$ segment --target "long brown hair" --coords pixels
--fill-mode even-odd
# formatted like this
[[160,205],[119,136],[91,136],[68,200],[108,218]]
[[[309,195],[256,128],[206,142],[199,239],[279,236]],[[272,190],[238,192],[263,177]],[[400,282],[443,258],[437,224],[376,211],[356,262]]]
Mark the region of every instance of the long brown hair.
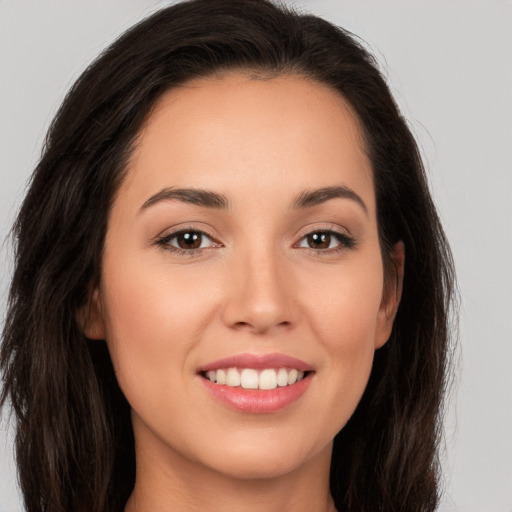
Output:
[[10,401],[16,417],[16,454],[21,488],[27,512],[102,511],[122,510],[132,489],[135,476],[134,446],[128,405],[117,384],[105,342],[85,339],[75,317],[87,299],[90,288],[98,282],[110,206],[125,173],[125,166],[140,126],[162,93],[189,80],[228,70],[242,70],[265,75],[293,74],[329,85],[343,95],[359,117],[374,175],[380,240],[388,275],[393,274],[388,251],[398,239],[405,243],[406,257],[403,296],[390,340],[376,353],[373,370],[365,394],[349,422],[335,438],[331,471],[331,491],[338,509],[349,512],[376,511],[426,512],[435,510],[439,492],[438,452],[443,398],[447,382],[449,354],[449,314],[454,278],[451,254],[430,195],[417,145],[395,104],[375,61],[351,34],[319,18],[297,13],[264,0],[192,0],[163,9],[126,32],[85,71],[70,91],[53,122],[14,227],[15,265],[4,331],[0,362],[4,385],[0,404]]

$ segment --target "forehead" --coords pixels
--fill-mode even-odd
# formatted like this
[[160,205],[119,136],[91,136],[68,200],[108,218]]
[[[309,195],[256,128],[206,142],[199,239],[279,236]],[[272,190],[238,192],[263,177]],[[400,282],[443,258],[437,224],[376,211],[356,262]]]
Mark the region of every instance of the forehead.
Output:
[[171,90],[164,94],[157,103],[141,129],[130,162],[126,181],[121,188],[134,187],[150,196],[160,186],[179,186],[209,188],[229,193],[229,188],[252,187],[254,191],[273,184],[282,188],[284,183],[291,193],[309,188],[343,183],[354,188],[370,188],[373,196],[373,182],[370,164],[367,158],[358,118],[341,94],[328,86],[294,76],[282,76],[268,79],[254,78],[238,73],[231,73],[223,76],[200,79]]

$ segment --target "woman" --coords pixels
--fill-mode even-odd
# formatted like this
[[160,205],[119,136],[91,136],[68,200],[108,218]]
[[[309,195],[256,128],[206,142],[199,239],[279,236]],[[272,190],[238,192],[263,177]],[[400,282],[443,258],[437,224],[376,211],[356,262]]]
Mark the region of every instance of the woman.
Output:
[[346,33],[313,16],[300,16],[261,0],[227,1],[196,0],[164,9],[127,32],[85,72],[72,89],[56,117],[15,226],[16,264],[2,346],[3,400],[10,398],[17,418],[17,461],[26,510],[287,510],[434,510],[438,499],[437,453],[440,412],[447,371],[448,315],[453,279],[449,250],[427,188],[421,161],[414,141],[371,57]]

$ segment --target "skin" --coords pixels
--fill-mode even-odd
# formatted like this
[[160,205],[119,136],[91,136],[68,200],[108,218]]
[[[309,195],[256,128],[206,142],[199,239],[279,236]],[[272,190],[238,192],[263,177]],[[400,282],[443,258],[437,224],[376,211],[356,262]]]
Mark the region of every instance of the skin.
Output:
[[[376,206],[371,167],[364,150],[358,119],[341,96],[326,86],[290,76],[261,80],[238,73],[196,81],[165,93],[141,130],[126,176],[115,199],[109,219],[100,286],[94,291],[84,330],[90,338],[107,339],[118,381],[130,404],[136,445],[137,479],[125,511],[334,511],[329,491],[329,470],[333,438],[352,415],[367,383],[375,350],[389,338],[400,295],[398,283],[384,291],[384,272],[377,230]],[[230,409],[206,392],[197,368],[212,361],[242,353],[267,354],[276,352],[299,358],[315,368],[308,389],[297,401],[274,413],[256,414]],[[222,209],[190,204],[176,199],[158,201],[141,208],[155,194],[170,187],[206,189],[225,196],[229,207]],[[349,187],[365,205],[350,197],[334,198],[309,207],[293,208],[293,201],[306,190],[337,186]],[[178,239],[167,239],[167,246],[156,241],[180,229],[206,232],[201,248],[192,254],[172,251]],[[354,248],[332,236],[327,248],[312,247],[306,235],[331,230],[353,238]],[[403,265],[403,246],[398,243],[391,256],[401,276]]]

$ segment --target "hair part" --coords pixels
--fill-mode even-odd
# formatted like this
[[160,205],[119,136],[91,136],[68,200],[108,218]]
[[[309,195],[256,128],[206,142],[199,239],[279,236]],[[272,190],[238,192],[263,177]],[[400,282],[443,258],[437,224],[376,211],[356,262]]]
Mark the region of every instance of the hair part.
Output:
[[254,78],[266,79],[289,74],[322,83],[340,92],[359,118],[374,177],[380,238],[387,279],[393,275],[391,248],[400,240],[405,244],[406,256],[402,300],[390,339],[376,354],[369,384],[352,418],[335,438],[331,471],[331,489],[337,508],[348,512],[382,510],[427,512],[435,510],[439,492],[438,446],[441,432],[441,408],[449,366],[449,314],[455,276],[450,251],[431,198],[418,148],[373,59],[351,34],[319,18],[300,14],[264,0],[191,0],[163,9],[127,31],[82,74],[66,97],[49,130],[41,158],[31,178],[29,189],[13,229],[16,264],[12,281],[0,359],[4,384],[0,404],[10,401],[16,417],[16,454],[21,488],[27,512],[106,511],[122,510],[135,482],[135,460],[129,407],[118,386],[105,342],[88,340],[81,331],[76,314],[87,302],[91,285],[99,283],[104,242],[110,208],[125,174],[129,158],[141,126],[163,93],[192,80],[240,70]]

